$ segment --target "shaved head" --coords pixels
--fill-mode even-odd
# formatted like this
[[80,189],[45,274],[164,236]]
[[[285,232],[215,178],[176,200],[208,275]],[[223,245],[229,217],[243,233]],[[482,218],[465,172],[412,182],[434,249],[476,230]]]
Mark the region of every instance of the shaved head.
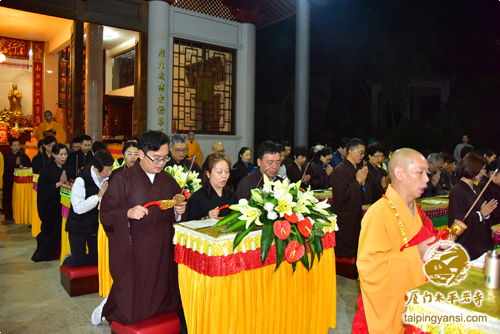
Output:
[[393,154],[388,167],[391,178],[391,186],[405,201],[411,208],[412,201],[421,196],[427,187],[427,183],[429,179],[427,175],[428,167],[427,161],[422,154],[415,150],[407,148],[403,148],[398,150]]
[[404,170],[407,171],[410,165],[415,163],[416,160],[421,160],[421,159],[425,160],[425,157],[419,152],[415,150],[408,148],[403,148],[394,152],[388,166],[389,172],[392,180],[396,180],[394,172],[396,167],[400,167]]
[[214,142],[212,146],[212,153],[215,153],[224,154],[225,152],[223,144],[219,142]]

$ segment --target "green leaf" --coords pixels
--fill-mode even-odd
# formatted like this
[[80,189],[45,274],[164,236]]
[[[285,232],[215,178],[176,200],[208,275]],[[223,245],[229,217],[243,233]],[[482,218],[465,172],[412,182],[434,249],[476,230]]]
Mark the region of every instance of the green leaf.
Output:
[[291,263],[293,270],[293,274],[295,272],[296,268],[297,262],[293,262]]
[[297,240],[299,243],[305,247],[305,251],[303,257],[300,259],[303,264],[308,271],[309,269],[309,261],[307,249],[307,245],[303,236],[299,232],[297,226],[297,224],[292,224],[292,228],[297,229],[298,234],[297,235]]
[[238,217],[242,215],[242,213],[238,211],[234,211],[228,215],[214,225],[216,227],[225,225],[231,222],[236,217]]
[[285,240],[283,240],[277,237],[274,238],[275,242],[277,258],[275,271],[278,269],[283,260],[285,252],[286,246]]
[[316,237],[314,240],[314,246],[318,257],[318,261],[320,261],[322,253],[323,253],[323,246],[321,238]]
[[274,238],[273,237],[274,235],[273,224],[267,223],[268,224],[264,223],[262,227],[261,246],[261,261],[263,265],[268,255],[269,250],[272,244]]
[[316,250],[315,252],[314,242],[309,242],[309,244],[311,251],[311,258],[310,267],[311,269],[314,263],[315,255]]
[[238,232],[235,237],[234,241],[233,242],[233,251],[239,244],[247,234],[253,230],[256,226],[255,222],[254,224],[253,222],[246,230]]
[[310,210],[310,214],[314,216],[322,219],[328,222],[330,221],[326,216],[316,211],[312,210]]

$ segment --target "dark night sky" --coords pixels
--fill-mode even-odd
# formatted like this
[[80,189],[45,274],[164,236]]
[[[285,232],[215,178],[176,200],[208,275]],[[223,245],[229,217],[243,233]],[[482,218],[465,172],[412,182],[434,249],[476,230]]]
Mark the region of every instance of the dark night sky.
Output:
[[[463,132],[468,132],[478,149],[499,149],[498,125],[500,102],[500,2],[496,0],[447,1],[433,0],[387,0],[383,1],[353,0],[332,0],[327,7],[311,7],[310,120],[309,143],[332,141],[335,148],[342,136],[378,139],[390,143],[424,149],[440,150],[443,145],[452,149],[460,140]],[[293,117],[295,54],[295,15],[282,21],[257,31],[256,116],[256,145],[265,139],[293,141]],[[450,98],[448,104],[439,108],[439,100],[426,99],[428,104],[421,102],[420,120],[399,120],[401,113],[400,103],[407,97],[406,83],[412,80],[450,80]],[[382,83],[391,99],[395,121],[385,120],[386,128],[372,134],[370,125],[371,89],[369,82]]]

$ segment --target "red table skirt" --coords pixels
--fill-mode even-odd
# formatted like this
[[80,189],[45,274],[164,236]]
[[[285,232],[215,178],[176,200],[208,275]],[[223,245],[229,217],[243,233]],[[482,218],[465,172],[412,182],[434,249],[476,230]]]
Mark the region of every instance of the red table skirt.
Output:
[[[261,251],[260,248],[253,250],[248,250],[245,252],[239,252],[235,254],[230,254],[226,256],[209,256],[206,254],[202,254],[198,251],[194,251],[191,249],[176,243],[175,250],[175,262],[182,264],[199,273],[211,277],[216,277],[233,275],[245,270],[251,270],[270,265],[276,264],[276,250],[274,244],[270,249],[264,265],[262,265],[260,255]],[[323,238],[323,247],[325,250],[335,246],[335,232],[328,232]],[[289,265],[285,259],[281,265]]]

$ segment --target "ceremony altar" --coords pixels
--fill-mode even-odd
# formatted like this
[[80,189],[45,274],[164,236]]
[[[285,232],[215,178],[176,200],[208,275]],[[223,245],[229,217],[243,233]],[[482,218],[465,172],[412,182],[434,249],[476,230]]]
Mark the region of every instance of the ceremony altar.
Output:
[[[406,330],[406,334],[448,333],[473,334],[487,334],[500,333],[500,290],[495,290],[489,289],[483,286],[483,270],[475,267],[471,267],[467,272],[467,277],[457,285],[452,285],[448,287],[435,284],[429,281],[410,291],[406,294],[410,298],[411,293],[417,291],[417,295],[422,297],[426,294],[434,297],[438,294],[444,295],[444,300],[440,302],[428,298],[420,298],[418,304],[408,304],[404,316],[408,317],[414,315],[426,316],[426,319],[417,323],[411,321]],[[432,323],[432,316],[439,316],[457,316],[462,318],[464,322],[452,322],[437,324]],[[458,298],[451,305],[448,299],[454,292]],[[479,291],[482,296],[481,300],[475,298]],[[469,298],[465,297],[467,292],[470,292]],[[488,317],[485,322],[484,316]]]
[[326,234],[323,238],[324,250],[321,261],[317,261],[308,273],[300,261],[294,274],[290,264],[283,260],[279,269],[275,272],[276,256],[275,245],[271,247],[265,263],[261,265],[260,252],[261,231],[253,231],[248,234],[233,252],[234,233],[217,233],[226,227],[193,228],[188,226],[194,222],[174,224],[175,260],[178,264],[180,293],[189,333],[327,333],[329,327],[336,327],[336,280],[334,247],[335,243],[335,232],[329,227],[325,228]]
[[32,181],[33,177],[32,168],[16,168],[14,172],[14,181],[12,197],[13,217],[16,224],[22,225],[26,225],[31,223],[32,193],[33,185]]

